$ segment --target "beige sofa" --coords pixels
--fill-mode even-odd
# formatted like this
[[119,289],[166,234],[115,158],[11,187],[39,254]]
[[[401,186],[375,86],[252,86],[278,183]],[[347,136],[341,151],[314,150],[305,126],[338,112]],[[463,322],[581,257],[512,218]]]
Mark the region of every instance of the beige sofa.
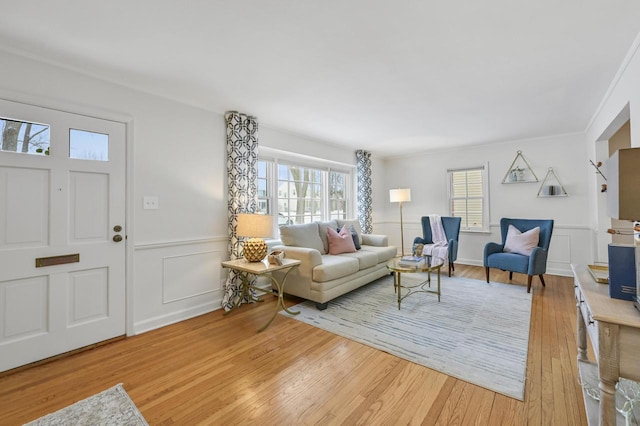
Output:
[[[290,273],[285,284],[284,293],[293,295],[316,302],[316,307],[321,310],[326,309],[330,300],[389,274],[386,265],[388,261],[396,256],[397,250],[395,246],[389,246],[387,236],[370,234],[362,234],[358,220],[333,220],[328,222],[317,222],[306,224],[280,226],[280,235],[283,245],[274,246],[273,250],[284,250],[286,258],[301,260],[301,266]],[[336,255],[329,254],[329,244],[327,236],[327,226],[337,230],[346,224],[356,234],[360,249],[353,253],[344,253]],[[285,272],[275,272],[276,279],[282,279]]]

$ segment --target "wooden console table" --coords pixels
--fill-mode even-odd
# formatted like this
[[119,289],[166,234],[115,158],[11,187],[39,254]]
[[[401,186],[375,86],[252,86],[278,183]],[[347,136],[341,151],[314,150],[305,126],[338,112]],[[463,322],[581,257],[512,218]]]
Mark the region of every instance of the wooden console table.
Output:
[[[590,412],[590,405],[597,403],[593,398],[585,394],[585,405],[589,423],[610,426],[616,426],[615,387],[621,377],[640,382],[640,312],[634,308],[633,302],[610,298],[608,285],[596,283],[585,265],[572,265],[574,276],[577,313],[577,334],[578,362],[581,378],[588,368],[597,368],[600,401],[597,416]],[[595,364],[589,362],[587,355],[587,335],[588,335],[596,357]]]

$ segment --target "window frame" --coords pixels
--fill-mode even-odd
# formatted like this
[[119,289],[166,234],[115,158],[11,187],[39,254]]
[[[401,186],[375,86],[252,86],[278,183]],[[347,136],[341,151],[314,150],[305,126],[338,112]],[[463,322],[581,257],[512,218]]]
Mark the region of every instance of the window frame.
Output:
[[[316,158],[312,161],[294,160],[287,158],[282,159],[269,156],[259,156],[258,162],[267,164],[267,196],[259,196],[258,205],[266,205],[270,208],[267,213],[274,216],[274,228],[276,229],[281,225],[289,224],[290,216],[286,216],[286,223],[280,223],[279,216],[279,205],[280,195],[278,191],[280,179],[278,175],[279,166],[296,167],[302,167],[320,172],[320,178],[318,182],[320,186],[320,218],[312,216],[311,221],[327,221],[338,218],[331,215],[330,208],[332,201],[330,192],[330,173],[339,173],[344,175],[344,196],[342,200],[346,205],[343,214],[346,219],[353,217],[356,208],[353,196],[354,190],[354,181],[355,165],[337,165],[330,162],[324,163]],[[307,197],[306,202],[310,201]]]
[[[490,213],[489,209],[490,205],[489,192],[489,163],[481,164],[483,165],[448,169],[447,171],[448,205],[449,215],[454,217],[453,205],[454,199],[463,199],[467,200],[472,199],[476,200],[481,198],[482,202],[482,226],[478,228],[473,228],[462,226],[466,222],[464,216],[461,226],[461,232],[478,233],[485,233],[490,232]],[[453,179],[454,173],[463,172],[475,171],[477,170],[481,170],[482,186],[482,197],[475,196],[471,197],[467,196],[463,197],[453,197]],[[465,211],[465,214],[468,215],[468,207]]]

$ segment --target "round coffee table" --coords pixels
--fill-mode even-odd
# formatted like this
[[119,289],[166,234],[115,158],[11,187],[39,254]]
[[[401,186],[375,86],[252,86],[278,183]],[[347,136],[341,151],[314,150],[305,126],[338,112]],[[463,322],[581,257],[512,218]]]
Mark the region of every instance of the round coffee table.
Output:
[[[394,276],[394,290],[397,295],[398,310],[400,310],[401,306],[401,301],[407,297],[415,293],[432,293],[437,294],[439,303],[441,294],[440,277],[440,271],[445,262],[442,258],[434,256],[424,256],[424,261],[414,266],[401,264],[401,258],[395,258],[386,265],[389,270],[393,272]],[[403,285],[401,278],[403,273],[423,273],[427,272],[427,279],[420,283],[413,285]],[[437,272],[437,290],[431,290],[431,272]],[[409,291],[404,296],[401,294],[403,288]]]

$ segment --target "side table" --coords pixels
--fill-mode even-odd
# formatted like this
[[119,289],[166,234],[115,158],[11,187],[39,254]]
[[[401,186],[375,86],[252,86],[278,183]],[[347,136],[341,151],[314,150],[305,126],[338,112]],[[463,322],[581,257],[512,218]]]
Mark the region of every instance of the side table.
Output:
[[[259,329],[258,332],[265,330],[271,324],[278,312],[282,309],[292,315],[296,315],[300,313],[291,311],[285,306],[283,296],[286,279],[289,273],[300,265],[302,261],[284,258],[281,265],[267,263],[266,259],[260,262],[249,262],[244,259],[237,259],[222,262],[221,265],[226,268],[236,271],[242,282],[242,293],[233,309],[239,308],[242,299],[251,297],[250,289],[265,293],[274,294],[272,290],[264,289],[251,284],[251,276],[259,277],[264,276],[270,279],[272,283],[277,289],[277,293],[278,300],[275,311],[268,323]],[[287,270],[280,283],[271,273],[278,270]]]

